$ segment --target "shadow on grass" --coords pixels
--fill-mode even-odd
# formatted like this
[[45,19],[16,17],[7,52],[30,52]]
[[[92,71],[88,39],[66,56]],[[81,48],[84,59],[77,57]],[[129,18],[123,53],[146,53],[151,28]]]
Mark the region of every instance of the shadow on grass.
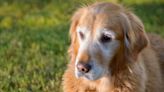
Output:
[[151,32],[152,32],[162,35],[164,38],[164,17],[163,19],[164,11],[164,3],[158,4],[153,3],[149,3],[147,4],[133,5],[131,6],[135,8],[133,8],[135,13],[140,17],[143,22],[145,26],[146,31]]

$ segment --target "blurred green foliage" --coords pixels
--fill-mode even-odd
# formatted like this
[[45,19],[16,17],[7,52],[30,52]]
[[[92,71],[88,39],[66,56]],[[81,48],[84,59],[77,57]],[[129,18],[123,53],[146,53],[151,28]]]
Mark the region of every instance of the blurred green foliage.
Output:
[[[70,17],[76,9],[84,5],[92,3],[98,0],[85,0],[81,1],[75,0],[0,0],[0,92],[62,92],[61,88],[62,74],[66,68],[66,64],[69,60],[68,61],[67,49],[69,45],[69,40],[68,33],[70,21]],[[164,11],[164,4],[163,0],[99,0],[100,1],[106,1],[117,2],[132,8],[132,9],[143,21],[145,28],[147,32],[152,32],[160,34],[162,36],[164,36],[164,17],[163,19]]]

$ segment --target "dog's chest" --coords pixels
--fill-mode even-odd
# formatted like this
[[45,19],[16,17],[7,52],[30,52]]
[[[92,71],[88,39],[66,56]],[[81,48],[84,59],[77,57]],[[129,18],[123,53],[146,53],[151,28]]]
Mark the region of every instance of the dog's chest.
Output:
[[87,88],[86,92],[110,92],[112,86],[111,85],[109,78],[103,77],[105,78],[103,78],[97,82],[89,82],[91,83],[87,82],[86,82],[88,85],[88,90]]

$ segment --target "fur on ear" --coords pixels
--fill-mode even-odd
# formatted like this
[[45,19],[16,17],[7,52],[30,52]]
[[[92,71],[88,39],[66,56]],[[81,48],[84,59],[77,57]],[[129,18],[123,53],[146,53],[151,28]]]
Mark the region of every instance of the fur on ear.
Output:
[[124,35],[124,40],[125,52],[125,56],[131,60],[136,61],[137,58],[139,53],[147,46],[149,42],[147,38],[147,36],[145,32],[143,23],[142,22],[137,16],[130,12],[126,12],[128,13],[122,14],[123,15],[125,20],[124,19],[124,23],[122,23],[123,27]]

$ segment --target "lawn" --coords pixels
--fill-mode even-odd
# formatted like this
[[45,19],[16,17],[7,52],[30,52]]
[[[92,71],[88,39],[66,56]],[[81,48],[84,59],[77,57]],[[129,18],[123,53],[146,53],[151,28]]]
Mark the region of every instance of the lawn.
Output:
[[[62,92],[61,88],[62,77],[63,73],[66,68],[66,65],[69,61],[67,53],[67,49],[70,43],[68,32],[70,23],[70,18],[73,13],[77,8],[90,3],[94,2],[96,0],[88,0],[90,1],[85,0],[81,1],[75,0],[0,0],[0,92]],[[164,2],[161,0],[113,0],[121,3],[126,6],[131,7],[134,12],[141,18],[145,26],[146,31],[156,33],[164,37]],[[103,0],[106,1],[112,1],[110,0]]]

